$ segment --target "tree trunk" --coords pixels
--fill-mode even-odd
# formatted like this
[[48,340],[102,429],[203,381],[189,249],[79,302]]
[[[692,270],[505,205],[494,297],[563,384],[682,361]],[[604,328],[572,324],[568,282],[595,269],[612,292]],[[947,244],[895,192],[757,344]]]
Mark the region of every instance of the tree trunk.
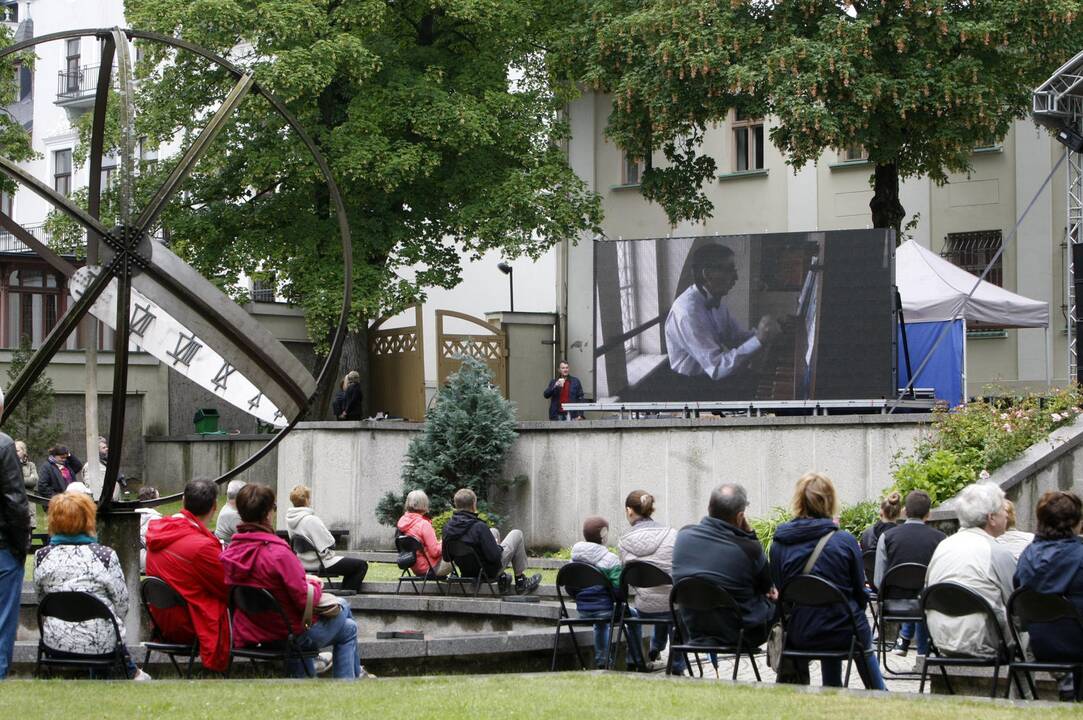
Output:
[[871,216],[874,228],[893,228],[896,233],[896,243],[902,243],[901,225],[905,215],[905,210],[899,199],[899,178],[897,166],[892,164],[879,164],[875,165],[874,184],[874,195],[870,203]]

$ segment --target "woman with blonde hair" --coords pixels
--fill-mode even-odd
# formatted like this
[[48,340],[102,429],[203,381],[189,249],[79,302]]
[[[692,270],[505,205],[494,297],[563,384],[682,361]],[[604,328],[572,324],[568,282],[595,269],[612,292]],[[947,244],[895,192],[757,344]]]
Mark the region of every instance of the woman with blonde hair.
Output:
[[[853,624],[857,627],[859,646],[864,649],[865,662],[859,658],[855,664],[867,689],[886,689],[872,646],[872,635],[864,612],[868,602],[861,551],[856,540],[849,532],[839,529],[834,519],[837,511],[837,497],[832,481],[822,473],[808,472],[797,481],[793,498],[794,520],[780,525],[776,530],[770,550],[770,566],[773,583],[784,593],[786,583],[805,572],[805,566],[819,545],[820,551],[808,573],[831,583],[840,590],[847,600],[848,609],[796,607],[788,612],[787,647],[804,650],[848,650]],[[841,660],[820,660],[823,685],[842,686]],[[798,674],[807,682],[808,662],[798,665]],[[821,546],[824,536],[829,536]]]
[[311,505],[311,491],[306,485],[297,485],[291,491],[289,496],[292,506],[286,512],[287,531],[291,540],[295,535],[299,535],[308,541],[315,550],[297,554],[307,572],[314,574],[319,573],[321,560],[326,572],[324,576],[343,576],[342,587],[355,593],[359,593],[368,569],[368,563],[362,559],[345,557],[335,554],[335,539],[324,523],[315,513]]
[[902,495],[894,490],[881,501],[879,519],[875,523],[864,530],[859,539],[860,548],[864,552],[876,549],[879,539],[888,529],[895,527],[900,518],[902,509]]

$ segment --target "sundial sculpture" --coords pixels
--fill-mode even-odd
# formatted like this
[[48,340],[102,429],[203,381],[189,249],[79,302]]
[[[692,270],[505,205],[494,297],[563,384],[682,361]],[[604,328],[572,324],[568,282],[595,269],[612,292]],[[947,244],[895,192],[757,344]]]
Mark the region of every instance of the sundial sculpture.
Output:
[[[179,497],[179,493],[149,502],[113,501],[123,444],[129,346],[131,340],[176,370],[200,382],[222,399],[280,428],[260,450],[216,479],[220,485],[243,471],[269,452],[305,413],[334,368],[344,339],[351,296],[352,263],[350,233],[341,197],[324,157],[290,112],[250,74],[209,50],[173,37],[123,28],[71,30],[36,37],[0,50],[0,60],[42,43],[91,36],[103,43],[97,82],[89,157],[88,210],[84,210],[9,159],[0,155],[0,171],[37,195],[86,230],[88,247],[99,242],[100,265],[78,269],[1,211],[0,225],[36,252],[55,269],[68,277],[74,303],[57,323],[7,391],[3,417],[5,421],[88,311],[114,328],[116,336],[109,436],[110,448],[98,505],[101,512],[161,504]],[[325,181],[341,239],[344,279],[342,312],[326,361],[316,378],[256,320],[160,242],[149,237],[162,212],[239,105],[251,94],[262,96],[309,150]],[[237,81],[144,208],[133,209],[131,184],[134,144],[133,81],[129,41],[160,43],[198,55],[226,71]],[[120,179],[117,227],[107,228],[99,221],[102,194],[101,177],[107,103],[114,84],[120,101]]]

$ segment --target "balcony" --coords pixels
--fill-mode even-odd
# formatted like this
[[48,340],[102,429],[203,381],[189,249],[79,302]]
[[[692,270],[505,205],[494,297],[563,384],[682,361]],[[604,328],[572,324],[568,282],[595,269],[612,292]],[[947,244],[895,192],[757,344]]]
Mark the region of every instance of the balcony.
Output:
[[[28,247],[5,229],[0,228],[0,254],[37,254],[34,250]],[[52,247],[52,237],[42,223],[34,225],[24,225],[25,229],[37,239],[48,246]],[[69,251],[61,250],[60,253],[65,256],[71,256]],[[85,246],[85,233],[79,244]]]
[[77,69],[59,71],[56,104],[60,106],[74,108],[88,108],[93,106],[98,79],[99,66],[83,66]]

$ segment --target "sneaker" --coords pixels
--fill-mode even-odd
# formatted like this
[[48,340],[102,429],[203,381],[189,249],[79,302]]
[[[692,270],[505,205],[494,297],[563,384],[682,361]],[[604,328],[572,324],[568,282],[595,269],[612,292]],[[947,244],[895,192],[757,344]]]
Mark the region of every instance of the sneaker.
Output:
[[508,594],[511,588],[511,577],[506,573],[501,573],[497,582],[499,594]]
[[332,668],[333,662],[333,654],[330,652],[320,652],[314,660],[315,670],[316,674],[324,674]]
[[910,640],[903,637],[899,637],[896,642],[892,653],[901,657],[907,657]]
[[132,680],[138,682],[143,682],[150,681],[154,678],[147,673],[141,669],[137,668]]
[[366,670],[365,666],[361,666],[360,670],[359,679],[377,679],[377,676]]
[[531,594],[539,587],[541,580],[541,574],[535,574],[528,578],[524,575],[518,576],[515,581],[515,588],[516,594],[522,595]]

